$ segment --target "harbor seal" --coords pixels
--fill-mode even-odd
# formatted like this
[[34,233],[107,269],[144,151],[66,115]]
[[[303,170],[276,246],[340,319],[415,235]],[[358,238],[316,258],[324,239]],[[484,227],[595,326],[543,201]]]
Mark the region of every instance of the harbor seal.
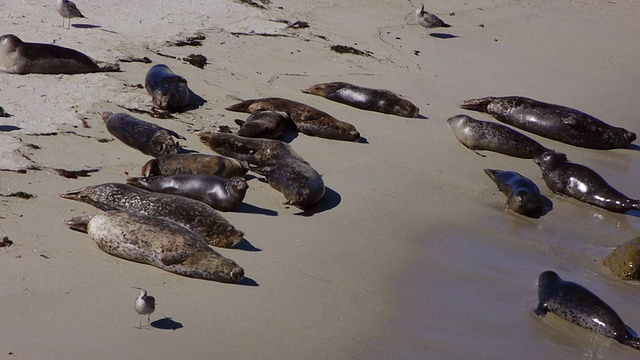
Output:
[[190,91],[187,84],[187,80],[171,71],[167,65],[161,64],[156,64],[149,69],[145,77],[145,88],[148,94],[152,96],[153,105],[158,108],[171,111],[177,111],[181,110],[188,104],[189,100]]
[[640,350],[640,339],[634,336],[634,332],[626,325],[615,311],[606,303],[586,288],[576,283],[563,280],[554,271],[545,271],[538,278],[538,291],[539,303],[534,313],[540,317],[544,317],[548,312],[552,312],[563,319],[596,333],[613,339],[636,350]]
[[69,27],[70,29],[71,19],[74,18],[86,18],[79,10],[74,2],[67,0],[58,0],[56,8],[58,13],[62,16],[63,20],[62,27],[64,27],[65,19],[69,19]]
[[0,37],[0,63],[8,70],[0,70],[0,72],[16,74],[29,74],[33,73],[46,74],[75,74],[101,72],[120,71],[119,65],[102,62],[97,61],[76,50],[55,45],[50,44],[34,43],[24,42],[16,36],[12,34],[7,34]]
[[360,138],[360,134],[353,125],[339,120],[328,114],[308,105],[282,98],[264,98],[260,99],[248,100],[230,106],[225,108],[226,110],[240,112],[253,113],[259,110],[268,110],[285,113],[293,122],[298,130],[307,135],[337,140],[355,141]]
[[304,162],[304,159],[288,144],[279,140],[269,139],[241,137],[235,134],[210,132],[199,132],[195,134],[199,137],[200,142],[219,154],[245,161],[252,165],[262,166],[274,163],[281,159],[292,157]]
[[138,150],[147,155],[157,157],[163,155],[178,153],[179,143],[174,142],[173,137],[186,140],[183,136],[155,124],[144,121],[124,113],[98,112],[103,120],[108,131],[118,139],[127,145]]
[[168,175],[170,176],[148,177],[133,177],[126,180],[128,184],[150,191],[172,194],[182,196],[200,201],[219,211],[233,211],[240,205],[245,197],[248,185],[245,179],[241,177],[234,177],[230,179],[225,179],[220,177],[207,175]]
[[448,119],[447,121],[454,134],[459,141],[468,148],[473,151],[478,150],[485,150],[492,151],[515,157],[531,159],[549,150],[533,139],[521,133],[506,126],[496,123],[478,120],[465,115],[458,115]]
[[256,110],[244,121],[236,118],[235,123],[241,127],[236,133],[237,135],[247,137],[255,137],[273,139],[279,138],[288,128],[293,128],[294,126],[291,120],[286,113],[268,110]]
[[563,194],[588,204],[614,212],[623,213],[633,209],[640,210],[640,201],[629,198],[615,189],[604,180],[601,176],[591,169],[585,166],[569,162],[565,154],[549,151],[539,156],[534,159],[535,163],[539,165],[545,182],[549,189],[556,194]]
[[81,189],[68,192],[59,196],[63,198],[86,203],[104,211],[115,210],[165,218],[182,225],[203,237],[209,245],[228,248],[233,247],[242,240],[244,233],[238,230],[216,211],[202,202],[184,197],[175,195],[151,192],[126,184],[113,183],[104,184],[85,187]]
[[132,261],[151,265],[166,271],[187,277],[229,283],[236,283],[241,280],[244,275],[244,270],[232,260],[226,258],[207,245],[201,236],[178,224],[162,218],[118,211],[108,211],[97,215],[76,217],[64,222],[71,228],[87,232],[101,250],[113,256]]
[[500,121],[541,136],[575,146],[596,149],[604,149],[627,148],[636,138],[636,134],[619,127],[614,127],[592,116],[577,110],[564,106],[546,103],[524,97],[514,96],[506,97],[489,97],[466,100],[459,107],[486,113]]
[[236,176],[242,176],[248,172],[249,166],[247,162],[223,156],[194,153],[189,153],[185,154],[173,154],[163,155],[148,161],[141,169],[141,175],[145,177],[165,175],[210,175],[219,176],[227,179]]
[[505,171],[490,169],[484,169],[484,172],[494,181],[498,188],[507,198],[506,207],[520,214],[531,217],[540,217],[544,211],[543,207],[544,199],[540,193],[538,187],[529,179],[516,172],[510,171]]
[[304,93],[316,95],[341,103],[364,110],[372,111],[406,117],[415,118],[419,113],[419,108],[411,102],[388,90],[367,88],[343,82],[320,83],[301,90]]

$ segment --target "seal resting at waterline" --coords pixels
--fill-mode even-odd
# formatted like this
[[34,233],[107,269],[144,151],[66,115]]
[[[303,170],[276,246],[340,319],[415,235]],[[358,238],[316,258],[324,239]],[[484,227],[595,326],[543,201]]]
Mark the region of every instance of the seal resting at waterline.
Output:
[[520,214],[531,217],[540,217],[544,211],[543,207],[544,199],[540,192],[538,187],[529,179],[513,171],[505,171],[490,169],[484,169],[484,172],[492,179],[499,189],[507,198],[506,207]]
[[165,218],[182,225],[203,237],[209,245],[228,248],[233,247],[242,240],[244,233],[238,230],[221,215],[209,206],[199,201],[180,196],[147,191],[127,184],[113,183],[104,184],[85,187],[81,189],[68,192],[60,195],[62,198],[74,200],[92,205],[104,211],[115,210]]
[[613,339],[636,350],[640,350],[640,339],[634,336],[634,332],[628,327],[610,306],[586,288],[576,283],[562,280],[554,271],[545,271],[538,278],[538,291],[539,303],[535,311],[536,315],[544,317],[549,311],[566,320],[596,333]]
[[400,116],[413,118],[417,116],[419,112],[419,108],[409,101],[401,97],[392,91],[381,89],[373,89],[359,86],[343,82],[333,82],[329,83],[322,83],[300,90],[304,93],[316,95],[341,103],[364,110],[372,111]]
[[156,64],[149,69],[145,77],[145,88],[149,95],[151,95],[154,106],[163,110],[176,111],[182,110],[189,102],[190,91],[187,84],[187,80],[181,76],[174,73],[167,65],[161,64]]
[[55,45],[50,44],[34,43],[24,42],[16,36],[12,34],[7,34],[0,37],[0,63],[8,70],[0,70],[0,72],[16,74],[30,74],[34,73],[43,74],[75,74],[101,72],[120,71],[119,65],[102,62],[97,61],[76,50]]
[[636,134],[619,127],[614,127],[592,116],[577,110],[564,106],[546,103],[524,97],[514,96],[507,97],[489,97],[466,100],[459,107],[486,113],[500,121],[541,136],[575,146],[596,149],[604,149],[627,148],[636,138]]
[[189,153],[185,154],[173,154],[163,155],[150,160],[144,164],[141,170],[141,175],[145,177],[164,175],[208,175],[219,176],[227,179],[236,176],[240,176],[245,174],[249,171],[249,166],[247,162],[223,156],[194,153]]
[[128,260],[151,265],[169,272],[188,277],[228,283],[237,283],[244,275],[244,270],[233,261],[223,256],[208,246],[201,237],[190,230],[176,223],[162,218],[116,211],[110,211],[94,215],[75,217],[64,222],[71,228],[87,232],[101,250],[111,255]]
[[287,114],[282,112],[267,110],[257,110],[250,114],[250,115],[245,121],[238,119],[234,120],[235,123],[240,126],[236,134],[240,136],[249,137],[253,137],[273,139],[279,138],[288,128],[294,128],[295,126]]

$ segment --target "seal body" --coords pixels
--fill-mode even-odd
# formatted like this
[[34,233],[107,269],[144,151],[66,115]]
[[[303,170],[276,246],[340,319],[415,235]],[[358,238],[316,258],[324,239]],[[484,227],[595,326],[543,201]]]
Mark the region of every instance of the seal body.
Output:
[[531,159],[549,150],[533,139],[521,133],[506,126],[500,124],[478,120],[465,115],[458,115],[448,119],[447,121],[457,139],[464,145],[471,150],[488,150],[520,158],[526,158]]
[[219,176],[225,178],[229,178],[246,174],[249,170],[249,166],[247,162],[222,156],[193,153],[185,154],[173,154],[163,155],[148,161],[141,169],[141,175],[145,177],[165,175],[208,175]]
[[268,110],[258,110],[254,112],[244,121],[237,119],[234,122],[241,127],[236,133],[237,135],[247,137],[256,137],[274,139],[278,138],[289,128],[294,126],[291,120],[286,113]]
[[32,43],[24,42],[16,36],[12,34],[0,36],[0,63],[8,69],[4,73],[25,74],[37,73],[42,74],[74,74],[98,72],[113,71],[119,71],[119,66],[116,64],[110,64],[101,62],[97,62],[80,52],[72,49],[50,44]]
[[576,146],[595,149],[604,149],[625,148],[636,139],[636,134],[619,127],[614,127],[592,116],[577,110],[564,106],[546,103],[524,97],[511,96],[507,97],[490,97],[466,100],[460,105],[464,109],[474,110],[486,113],[503,122],[550,139]]
[[538,278],[538,291],[539,303],[535,311],[536,315],[544,317],[549,311],[566,320],[589,330],[613,339],[623,344],[640,350],[640,339],[634,337],[617,313],[606,303],[586,288],[576,283],[562,280],[554,271],[545,271]]
[[298,130],[307,135],[331,139],[353,141],[360,139],[360,134],[353,125],[339,120],[324,112],[305,104],[282,98],[263,98],[261,99],[247,100],[230,106],[224,109],[231,111],[253,113],[259,110],[268,110],[285,113],[293,122]]
[[173,221],[186,227],[203,237],[209,245],[231,248],[242,240],[244,233],[238,230],[212,208],[199,201],[180,196],[152,192],[137,188],[131,185],[115,183],[107,183],[99,185],[90,186],[60,195],[61,197],[86,203],[105,211],[115,210],[152,216],[160,217]]
[[102,112],[98,114],[102,117],[108,131],[118,139],[127,145],[138,150],[147,155],[157,157],[163,155],[172,154],[176,154],[180,145],[173,140],[173,136],[184,140],[185,138],[172,131],[151,123],[136,118],[127,114],[119,113]]
[[201,175],[168,175],[170,176],[127,178],[128,184],[150,191],[172,194],[186,197],[200,201],[208,205],[217,210],[224,211],[230,211],[235,210],[243,200],[249,185],[243,177],[234,177],[228,180],[217,176]]
[[501,192],[507,196],[506,206],[515,212],[526,216],[535,217],[539,217],[543,211],[543,198],[539,191],[539,188],[529,179],[516,172],[510,171],[505,171],[490,169],[484,169],[484,171],[496,184]]
[[409,101],[388,90],[378,89],[372,89],[358,86],[343,82],[320,83],[308,88],[303,89],[301,92],[320,96],[338,102],[361,109],[400,116],[413,118],[419,114],[419,108]]
[[148,71],[145,77],[145,90],[152,96],[152,100],[155,107],[165,110],[174,111],[182,110],[188,104],[190,92],[187,84],[187,80],[171,71],[168,66],[162,64],[158,64],[151,67]]
[[533,159],[540,167],[545,182],[549,189],[556,194],[563,194],[588,204],[602,208],[613,212],[624,213],[632,209],[640,210],[640,201],[629,198],[615,189],[604,180],[601,176],[591,169],[585,166],[569,162],[565,154],[549,151]]
[[73,218],[65,223],[73,228],[86,231],[102,251],[120,258],[150,265],[179,275],[195,278],[230,283],[237,283],[244,275],[244,270],[233,261],[223,256],[208,246],[199,235],[176,223],[162,218],[116,211],[109,211],[98,215]]

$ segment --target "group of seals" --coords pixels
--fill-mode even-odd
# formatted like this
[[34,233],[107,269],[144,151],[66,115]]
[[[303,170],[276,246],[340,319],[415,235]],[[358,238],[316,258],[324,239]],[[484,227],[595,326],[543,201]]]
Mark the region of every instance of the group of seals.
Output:
[[187,80],[181,76],[176,74],[169,69],[169,67],[163,64],[158,64],[151,67],[146,74],[145,79],[145,89],[152,97],[153,105],[158,108],[171,111],[178,111],[183,109],[189,102],[190,91],[187,84]]

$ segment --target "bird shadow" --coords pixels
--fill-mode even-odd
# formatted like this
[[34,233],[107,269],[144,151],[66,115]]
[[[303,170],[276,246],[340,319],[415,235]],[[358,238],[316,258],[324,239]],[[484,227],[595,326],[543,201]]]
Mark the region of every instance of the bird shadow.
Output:
[[242,240],[235,245],[232,249],[245,250],[243,251],[259,252],[263,250],[259,248],[258,248],[253,245],[245,238],[242,239]]
[[75,28],[88,29],[102,28],[100,27],[102,26],[87,24],[72,24],[71,26]]
[[279,213],[275,211],[270,209],[264,208],[259,207],[254,205],[243,202],[239,205],[239,207],[234,210],[234,212],[245,213],[257,214],[269,216],[277,216],[278,214]]
[[336,207],[340,204],[341,200],[341,196],[336,192],[327,186],[325,189],[325,194],[321,201],[311,208],[303,210],[303,211],[293,214],[307,217],[324,211],[332,209]]
[[180,322],[175,321],[169,317],[166,317],[155,321],[150,324],[150,326],[157,329],[166,330],[176,330],[184,327],[183,326]]
[[11,125],[0,125],[0,132],[7,132],[19,130],[22,128]]
[[447,39],[458,38],[459,36],[454,35],[450,34],[440,33],[430,33],[429,36],[441,39]]

